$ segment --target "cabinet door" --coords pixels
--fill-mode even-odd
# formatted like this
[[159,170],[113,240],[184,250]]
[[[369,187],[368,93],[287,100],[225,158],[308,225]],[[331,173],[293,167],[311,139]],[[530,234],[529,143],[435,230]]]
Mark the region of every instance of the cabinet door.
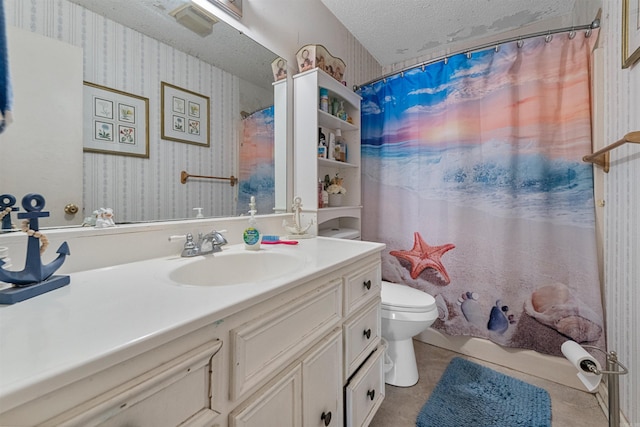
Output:
[[301,408],[301,367],[298,363],[270,383],[250,398],[247,403],[233,411],[229,416],[229,427],[298,427],[302,425]]
[[303,427],[319,427],[323,426],[338,427],[343,425],[342,404],[342,371],[341,367],[342,351],[342,330],[338,329],[324,340],[321,345],[304,359],[302,364],[303,376]]

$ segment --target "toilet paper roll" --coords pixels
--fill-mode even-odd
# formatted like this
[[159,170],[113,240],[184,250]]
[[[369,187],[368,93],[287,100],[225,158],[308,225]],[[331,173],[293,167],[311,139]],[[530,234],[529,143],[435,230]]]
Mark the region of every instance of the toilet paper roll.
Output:
[[595,366],[601,372],[601,368],[599,362],[579,344],[570,340],[563,343],[561,347],[561,351],[567,360],[579,371],[577,376],[589,391],[592,392],[597,388],[603,375],[594,373],[589,370],[590,365]]

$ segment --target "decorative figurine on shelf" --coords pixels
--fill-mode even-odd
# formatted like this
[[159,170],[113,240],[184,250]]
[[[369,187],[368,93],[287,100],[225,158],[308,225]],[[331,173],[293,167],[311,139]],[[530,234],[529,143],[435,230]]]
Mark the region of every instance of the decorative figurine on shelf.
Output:
[[112,208],[101,208],[96,212],[98,212],[95,224],[95,228],[102,228],[115,227],[114,217]]
[[16,200],[14,196],[9,194],[0,195],[0,215],[1,225],[0,229],[5,230],[10,230],[14,228],[11,221],[11,212],[19,209],[18,207],[14,207]]
[[70,280],[69,276],[52,276],[62,265],[70,252],[67,243],[63,242],[57,250],[58,257],[50,263],[45,265],[42,263],[41,256],[48,246],[48,238],[39,231],[38,218],[49,216],[49,212],[42,211],[45,204],[43,196],[36,194],[26,194],[22,200],[22,206],[26,212],[17,214],[19,219],[24,219],[22,229],[28,237],[25,267],[22,271],[4,271],[4,261],[0,259],[0,281],[10,283],[15,286],[0,291],[0,304],[12,304],[42,294],[69,284]]
[[306,233],[308,229],[312,226],[313,220],[305,227],[301,227],[301,221],[302,201],[300,197],[295,197],[293,203],[292,207],[294,224],[290,226],[287,220],[283,220],[283,226],[289,234],[288,239],[301,239],[314,237],[311,235]]
[[93,211],[91,216],[87,217],[83,220],[82,226],[93,226],[96,228],[102,228],[115,227],[114,216],[112,208],[100,208],[94,211]]

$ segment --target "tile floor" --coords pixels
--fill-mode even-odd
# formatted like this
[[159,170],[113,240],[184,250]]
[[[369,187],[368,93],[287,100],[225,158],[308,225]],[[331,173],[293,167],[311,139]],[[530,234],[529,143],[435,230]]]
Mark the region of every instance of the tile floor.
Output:
[[[385,389],[386,393],[385,399],[376,415],[372,421],[369,427],[415,427],[415,420],[421,408],[428,398],[452,358],[458,356],[475,362],[534,385],[543,388],[549,392],[552,403],[552,427],[608,427],[608,421],[601,409],[594,395],[567,387],[542,379],[493,364],[462,355],[414,340],[414,344],[420,377],[419,383],[412,387],[405,388],[386,385]],[[420,364],[421,360],[430,362]]]

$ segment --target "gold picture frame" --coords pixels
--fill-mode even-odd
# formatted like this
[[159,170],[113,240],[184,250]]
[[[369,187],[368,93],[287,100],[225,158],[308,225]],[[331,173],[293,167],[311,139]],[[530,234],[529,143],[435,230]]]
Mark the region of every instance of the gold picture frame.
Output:
[[210,98],[165,82],[161,82],[161,138],[168,140],[208,147],[210,146]]
[[83,151],[89,152],[129,156],[144,158],[149,158],[149,102],[148,98],[143,97],[107,87],[84,81],[83,96]]
[[623,0],[622,23],[622,69],[627,68],[631,66],[640,59],[640,0]]

